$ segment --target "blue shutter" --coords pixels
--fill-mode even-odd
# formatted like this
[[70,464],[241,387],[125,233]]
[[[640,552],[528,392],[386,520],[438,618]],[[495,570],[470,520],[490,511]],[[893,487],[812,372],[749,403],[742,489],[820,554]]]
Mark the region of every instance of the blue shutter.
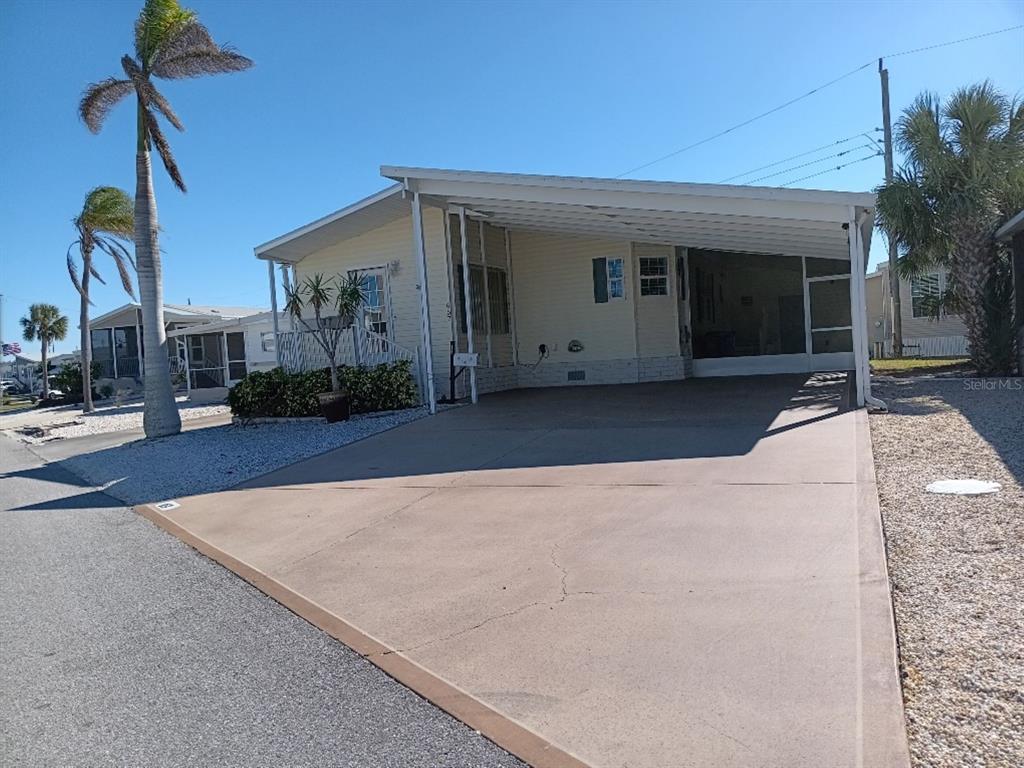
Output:
[[592,260],[593,274],[593,281],[594,299],[595,303],[608,303],[607,258],[595,258]]

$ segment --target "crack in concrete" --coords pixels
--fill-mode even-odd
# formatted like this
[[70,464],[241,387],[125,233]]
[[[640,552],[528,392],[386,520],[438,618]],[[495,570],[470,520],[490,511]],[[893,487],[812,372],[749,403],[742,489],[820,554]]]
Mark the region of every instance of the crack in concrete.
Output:
[[367,530],[377,526],[433,495],[440,489],[436,488],[431,491],[422,495],[411,501],[389,512],[340,538],[331,539],[323,546],[286,564],[282,568],[282,573],[289,571],[294,567],[338,544],[342,543]]
[[560,545],[555,541],[549,553],[550,562],[560,573],[558,599],[553,601],[537,600],[486,618],[476,624],[441,637],[431,639],[415,645],[403,648],[398,648],[377,653],[364,654],[367,658],[375,656],[384,656],[396,653],[407,653],[416,651],[429,646],[456,638],[474,631],[492,622],[514,616],[533,607],[544,606],[554,607],[563,603],[572,596],[628,594],[656,595],[656,592],[637,590],[611,591],[595,591],[591,590],[569,591],[567,587],[568,571],[556,558]]

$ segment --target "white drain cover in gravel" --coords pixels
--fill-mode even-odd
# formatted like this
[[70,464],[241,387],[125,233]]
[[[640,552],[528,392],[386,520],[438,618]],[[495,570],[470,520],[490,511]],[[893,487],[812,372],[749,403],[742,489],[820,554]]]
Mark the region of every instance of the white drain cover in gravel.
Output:
[[944,480],[932,482],[925,487],[928,492],[940,494],[971,495],[978,495],[998,492],[1001,488],[1001,483],[974,479],[961,479],[959,480]]

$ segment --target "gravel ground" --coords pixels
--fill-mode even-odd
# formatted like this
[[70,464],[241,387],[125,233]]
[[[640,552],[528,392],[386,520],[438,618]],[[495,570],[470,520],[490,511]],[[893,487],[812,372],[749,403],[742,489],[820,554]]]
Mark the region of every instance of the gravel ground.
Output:
[[65,459],[60,464],[89,483],[128,504],[151,502],[226,489],[251,478],[311,456],[331,450],[425,416],[425,408],[356,416],[346,422],[331,424],[312,422],[229,425],[192,430],[171,437],[130,442],[123,445]]
[[203,556],[54,465],[42,465],[24,446],[0,435],[0,723],[0,766],[27,768],[38,766],[351,766],[381,768],[525,768],[522,763],[385,675],[370,663]]
[[[49,429],[46,437],[34,437],[18,434],[18,438],[30,443],[46,442],[55,438],[71,438],[143,428],[143,405],[139,405],[104,408],[88,414],[77,413],[65,420],[81,422],[72,426]],[[230,413],[230,408],[223,404],[194,404],[182,401],[178,405],[180,418],[185,421]]]
[[[1024,379],[1009,379],[1001,390],[994,380],[919,377],[881,382],[874,390],[891,408],[890,414],[871,415],[871,430],[893,590],[911,753],[916,768],[1018,768],[1024,764],[1024,461]],[[970,497],[927,494],[923,487],[932,480],[971,478],[1000,482],[1003,490],[993,495]]]

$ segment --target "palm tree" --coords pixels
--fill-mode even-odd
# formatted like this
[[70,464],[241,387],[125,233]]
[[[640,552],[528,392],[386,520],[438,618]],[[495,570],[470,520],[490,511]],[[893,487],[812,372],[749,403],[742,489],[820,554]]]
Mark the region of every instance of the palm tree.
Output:
[[878,223],[897,244],[900,252],[899,270],[905,278],[939,266],[949,269],[951,287],[940,303],[962,315],[966,327],[972,362],[980,375],[1006,375],[1013,369],[1014,351],[1009,261],[1006,249],[995,242],[994,234],[1000,225],[1024,206],[1024,105],[1002,95],[988,82],[957,90],[943,105],[935,94],[921,94],[899,119],[896,132],[897,145],[907,160],[892,180],[878,188]]
[[186,187],[157,118],[161,116],[178,130],[183,130],[183,125],[165,98],[152,83],[153,78],[178,79],[245,70],[252,65],[252,61],[227,47],[217,45],[193,11],[181,8],[176,0],[146,0],[135,26],[135,56],[126,55],[120,60],[126,78],[110,78],[90,85],[83,95],[79,109],[81,118],[93,133],[98,133],[111,108],[127,96],[134,95],[136,102],[136,191],[134,207],[134,242],[143,318],[144,354],[144,427],[147,438],[180,432],[180,420],[173,397],[163,314],[162,269],[158,240],[158,220],[152,180],[151,149],[155,148],[174,184],[184,193]]
[[66,337],[68,330],[68,319],[66,315],[61,315],[58,307],[51,304],[40,303],[31,305],[27,316],[20,318],[24,340],[29,342],[39,340],[41,345],[42,393],[45,400],[49,395],[48,364],[48,350],[55,341],[61,341]]
[[[89,325],[90,279],[94,277],[105,284],[92,262],[93,250],[98,248],[112,257],[118,270],[124,290],[134,299],[135,295],[131,273],[134,269],[134,261],[119,240],[129,240],[133,234],[133,214],[131,198],[122,190],[114,187],[97,187],[87,194],[82,210],[73,221],[79,237],[68,247],[67,266],[72,281],[80,296],[81,361],[83,393],[83,412],[93,412],[91,372],[92,357]],[[77,265],[71,255],[71,251],[77,245],[82,258],[82,273],[80,278]]]

